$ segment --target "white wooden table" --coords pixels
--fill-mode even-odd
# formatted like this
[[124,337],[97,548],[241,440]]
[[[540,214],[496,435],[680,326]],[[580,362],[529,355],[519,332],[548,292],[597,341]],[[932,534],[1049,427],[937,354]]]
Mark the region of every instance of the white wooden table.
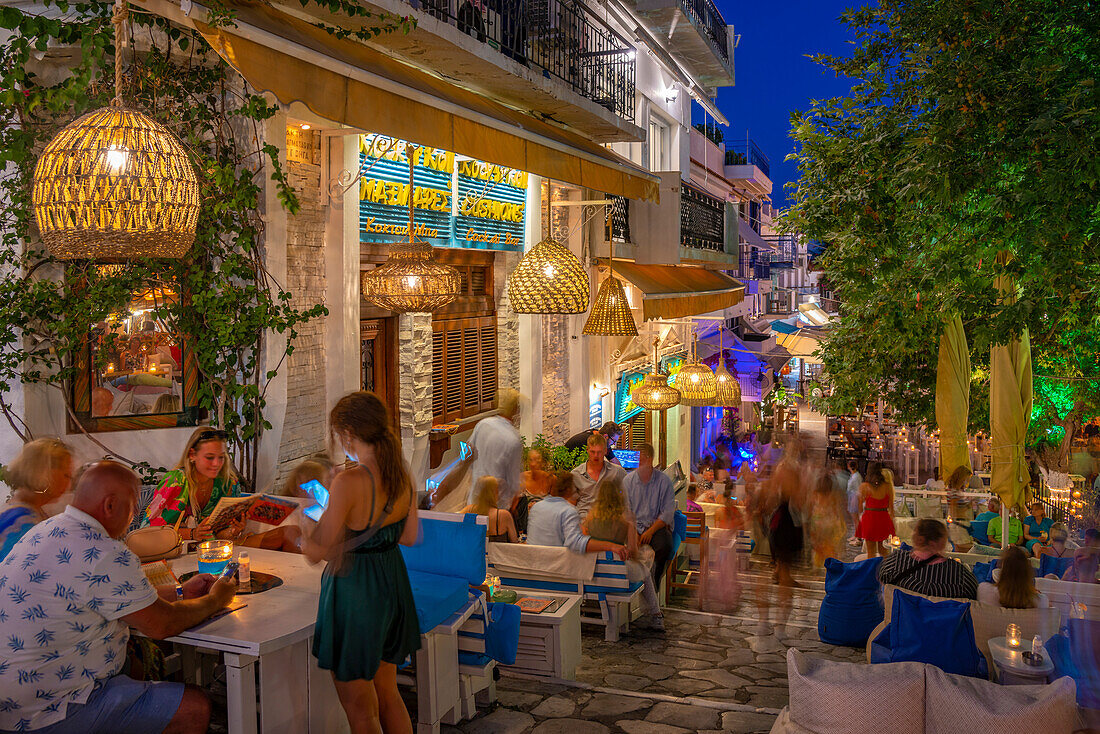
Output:
[[[235,596],[229,608],[247,606],[218,619],[205,622],[168,640],[192,650],[214,651],[222,656],[226,669],[228,727],[230,734],[321,732],[347,732],[348,724],[329,673],[318,668],[310,652],[321,581],[322,566],[312,566],[300,555],[250,548],[251,570],[275,575],[283,579],[283,585],[262,593]],[[197,570],[197,555],[191,554],[170,561],[176,576]]]
[[1000,683],[1008,685],[1019,684],[1037,684],[1046,683],[1054,668],[1049,656],[1045,656],[1042,664],[1038,666],[1032,666],[1026,663],[1023,657],[1023,650],[1031,648],[1031,642],[1027,640],[1023,641],[1021,647],[1013,649],[1009,646],[1005,637],[991,638],[988,643],[997,673],[996,678]]
[[551,600],[559,604],[554,611],[546,610],[540,613],[521,613],[521,619],[517,657],[514,665],[500,667],[524,673],[574,681],[576,668],[581,658],[581,620],[580,616],[581,596],[554,596],[535,593],[520,592],[519,596]]

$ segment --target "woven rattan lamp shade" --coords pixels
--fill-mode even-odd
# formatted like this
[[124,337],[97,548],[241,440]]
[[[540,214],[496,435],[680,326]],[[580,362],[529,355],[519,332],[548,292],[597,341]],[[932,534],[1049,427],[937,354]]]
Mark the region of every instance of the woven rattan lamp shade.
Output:
[[544,239],[525,254],[507,280],[507,291],[512,310],[517,313],[544,314],[573,314],[586,312],[589,305],[589,283],[588,278],[578,258],[567,248],[553,239]]
[[715,374],[706,366],[697,362],[693,362],[682,366],[675,379],[675,387],[681,392],[680,404],[696,407],[715,405],[717,386]]
[[630,336],[636,336],[638,332],[621,282],[611,274],[602,284],[596,296],[594,304],[582,332],[586,335]]
[[729,373],[724,364],[724,359],[721,359],[715,372],[716,386],[716,397],[714,405],[725,407],[741,407],[742,395],[740,384],[737,378]]
[[421,240],[395,244],[387,261],[374,269],[364,272],[361,277],[361,287],[363,297],[381,308],[400,313],[419,312],[428,312],[446,305],[456,298],[460,291],[461,283],[460,275],[455,268],[435,262],[431,245]]
[[647,374],[642,382],[631,392],[631,399],[635,404],[647,410],[657,411],[669,409],[681,402],[681,393],[675,388],[668,385],[666,376],[658,372]]
[[35,216],[43,242],[56,258],[72,259],[125,260],[145,257],[181,258],[193,244],[200,206],[198,181],[185,150],[165,127],[137,111],[114,105],[86,114],[61,131],[46,147],[35,168],[32,199]]

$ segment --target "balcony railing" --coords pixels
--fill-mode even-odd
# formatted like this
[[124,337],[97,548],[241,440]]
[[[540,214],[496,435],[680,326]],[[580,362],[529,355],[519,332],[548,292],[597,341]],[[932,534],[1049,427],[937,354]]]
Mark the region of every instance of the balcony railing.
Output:
[[681,0],[681,4],[684,10],[693,20],[696,26],[707,39],[716,53],[725,63],[729,64],[729,52],[726,23],[712,0]]
[[609,194],[605,196],[612,202],[607,207],[607,224],[610,241],[631,242],[629,214],[629,201],[626,197]]
[[731,166],[740,165],[754,165],[770,179],[770,163],[766,154],[757,146],[755,142],[750,139],[739,142],[726,142],[726,152],[725,165]]
[[685,247],[725,252],[724,226],[725,222],[725,202],[685,184],[682,188],[681,209],[681,244]]
[[623,120],[633,121],[635,104],[635,64],[632,44],[606,24],[580,0],[412,0],[415,7],[418,1],[426,12],[451,25],[524,65],[541,69],[544,75],[562,81],[582,96],[609,110]]
[[797,236],[793,234],[784,234],[780,235],[767,235],[763,237],[767,242],[776,248],[772,260],[773,267],[792,268],[796,260],[797,254]]
[[[742,248],[741,267],[741,276],[755,280],[770,280],[771,276],[771,263],[772,253],[754,248]],[[747,257],[745,251],[748,250]]]

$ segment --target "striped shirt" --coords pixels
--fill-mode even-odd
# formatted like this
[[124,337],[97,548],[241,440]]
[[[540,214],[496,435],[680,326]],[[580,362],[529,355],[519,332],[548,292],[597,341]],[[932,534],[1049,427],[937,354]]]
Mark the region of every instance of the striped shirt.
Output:
[[977,595],[978,583],[972,571],[962,563],[949,559],[930,563],[909,574],[898,583],[893,581],[920,563],[909,551],[898,550],[886,557],[880,565],[877,574],[879,581],[885,584],[892,584],[904,589],[928,596],[975,599]]

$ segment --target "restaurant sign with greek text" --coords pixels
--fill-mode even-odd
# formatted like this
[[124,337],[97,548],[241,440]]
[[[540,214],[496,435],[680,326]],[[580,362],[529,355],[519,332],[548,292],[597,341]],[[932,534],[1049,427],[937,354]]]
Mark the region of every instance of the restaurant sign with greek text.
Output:
[[451,152],[374,134],[360,135],[360,171],[359,186],[361,242],[397,242],[408,238],[409,156],[413,162],[413,204],[416,236],[436,246],[504,251],[523,251],[527,177],[525,172],[464,157]]

